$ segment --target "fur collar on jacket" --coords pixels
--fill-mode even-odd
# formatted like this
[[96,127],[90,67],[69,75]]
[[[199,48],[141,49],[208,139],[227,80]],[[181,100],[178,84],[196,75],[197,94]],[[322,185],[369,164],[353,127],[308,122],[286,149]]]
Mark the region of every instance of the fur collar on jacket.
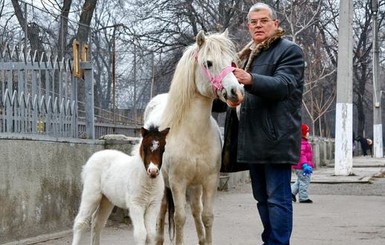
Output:
[[284,33],[284,31],[282,28],[278,28],[275,34],[261,43],[257,45],[255,45],[253,41],[249,42],[238,54],[238,56],[240,60],[241,67],[243,67],[245,71],[250,72],[250,67],[253,60],[258,54],[264,50],[267,50],[271,45],[274,42],[282,37]]

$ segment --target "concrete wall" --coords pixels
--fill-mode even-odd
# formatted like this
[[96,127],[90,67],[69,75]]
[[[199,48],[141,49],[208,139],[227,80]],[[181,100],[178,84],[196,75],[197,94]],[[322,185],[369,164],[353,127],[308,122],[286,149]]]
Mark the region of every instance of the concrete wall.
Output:
[[[107,135],[98,140],[62,140],[43,138],[17,138],[3,135],[0,139],[0,244],[21,244],[17,241],[24,241],[36,237],[54,233],[58,233],[72,229],[73,220],[77,213],[81,194],[81,185],[80,174],[82,166],[94,152],[107,148],[114,148],[130,154],[132,145],[138,142],[138,138],[131,138],[120,135]],[[327,165],[334,157],[334,142],[326,139],[312,139],[314,158],[317,167]],[[240,182],[249,181],[248,171],[235,173],[221,174],[218,190],[225,190],[232,188]]]
[[320,138],[312,137],[314,138],[310,138],[311,144],[312,144],[313,156],[313,161],[318,169],[318,167],[326,166],[331,163],[334,159],[334,155],[335,145],[334,139]]
[[[72,228],[73,220],[77,213],[81,194],[81,187],[80,174],[82,166],[94,152],[107,148],[113,148],[113,140],[86,140],[60,141],[47,139],[18,138],[9,137],[0,139],[0,244],[20,240],[45,234],[60,232]],[[124,137],[116,141],[116,146],[122,150],[127,149],[137,140],[131,140]]]

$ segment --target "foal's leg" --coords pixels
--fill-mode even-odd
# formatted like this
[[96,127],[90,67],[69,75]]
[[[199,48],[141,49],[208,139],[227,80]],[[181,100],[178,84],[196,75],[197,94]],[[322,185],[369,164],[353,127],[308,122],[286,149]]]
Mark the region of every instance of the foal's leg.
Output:
[[154,202],[150,204],[145,213],[144,219],[145,225],[147,232],[147,244],[151,244],[151,245],[155,244],[156,232],[156,228],[157,216],[158,218],[161,203],[158,201],[159,202]]
[[217,188],[217,184],[218,176],[217,174],[209,176],[207,176],[206,183],[203,184],[203,212],[202,216],[204,225],[205,227],[206,239],[206,243],[207,245],[211,245],[212,243],[212,230],[213,222],[214,218],[213,211],[214,200]]
[[191,207],[192,215],[194,219],[196,229],[199,241],[199,244],[201,245],[205,244],[205,231],[204,226],[202,220],[202,211],[203,207],[202,202],[202,186],[198,186],[200,187],[196,187],[190,188],[190,203]]
[[81,240],[82,235],[88,227],[91,219],[92,214],[96,211],[99,205],[100,200],[102,196],[101,193],[97,192],[93,192],[93,190],[88,190],[88,186],[85,185],[83,190],[80,207],[79,206],[79,211],[75,219],[73,229],[73,238],[72,245],[79,245]]
[[134,236],[135,244],[138,245],[144,245],[146,244],[146,240],[147,234],[144,219],[145,208],[139,205],[132,204],[129,208],[129,214],[133,225],[134,231]]
[[107,220],[113,209],[114,205],[103,195],[98,209],[95,213],[92,222],[91,230],[91,234],[92,244],[95,245],[99,245],[100,243],[100,236],[101,232],[105,225]]
[[156,245],[163,245],[164,239],[164,231],[165,219],[167,211],[168,205],[166,195],[164,195],[164,196],[161,203],[159,214],[157,219],[156,228],[157,235],[156,236]]

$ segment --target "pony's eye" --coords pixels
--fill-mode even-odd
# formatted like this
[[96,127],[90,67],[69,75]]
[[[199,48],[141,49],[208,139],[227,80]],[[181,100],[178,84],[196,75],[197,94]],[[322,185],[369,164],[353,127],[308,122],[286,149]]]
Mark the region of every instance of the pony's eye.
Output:
[[237,68],[237,66],[235,62],[232,62],[231,65],[232,67]]
[[208,68],[212,67],[212,65],[213,65],[211,61],[206,61],[204,64],[205,67]]

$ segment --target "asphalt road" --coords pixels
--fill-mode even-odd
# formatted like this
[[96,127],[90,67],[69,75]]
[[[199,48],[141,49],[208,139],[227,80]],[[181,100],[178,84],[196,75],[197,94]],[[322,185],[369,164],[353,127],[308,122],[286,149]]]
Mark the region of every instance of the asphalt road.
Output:
[[[309,191],[313,204],[304,204],[294,203],[294,227],[291,244],[298,245],[385,245],[385,178],[373,178],[372,183],[332,184],[323,184],[311,183]],[[213,244],[228,245],[250,245],[261,244],[260,235],[262,228],[251,193],[249,183],[243,183],[225,192],[218,192],[215,205],[214,238]],[[101,244],[116,245],[133,244],[132,233],[132,227],[125,224],[118,224],[114,223],[107,226],[103,232]],[[190,214],[185,227],[185,245],[197,244],[196,234]],[[71,232],[61,238],[34,244],[45,245],[66,245],[71,244]],[[84,238],[84,244],[89,244],[89,231]]]

